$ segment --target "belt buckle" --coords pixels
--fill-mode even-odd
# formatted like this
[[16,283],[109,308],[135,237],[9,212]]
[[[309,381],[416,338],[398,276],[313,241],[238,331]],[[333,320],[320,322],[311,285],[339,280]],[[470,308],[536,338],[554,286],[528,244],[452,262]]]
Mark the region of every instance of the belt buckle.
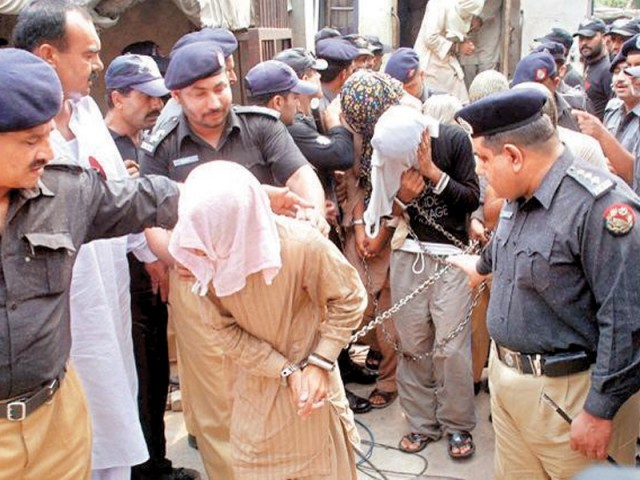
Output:
[[541,359],[541,355],[539,354],[535,354],[537,355],[530,355],[528,358],[532,371],[534,376],[538,377],[543,375]]
[[24,400],[16,400],[18,401],[13,401],[7,404],[7,408],[6,415],[7,420],[15,422],[19,421],[23,421],[26,417],[27,410],[27,406]]

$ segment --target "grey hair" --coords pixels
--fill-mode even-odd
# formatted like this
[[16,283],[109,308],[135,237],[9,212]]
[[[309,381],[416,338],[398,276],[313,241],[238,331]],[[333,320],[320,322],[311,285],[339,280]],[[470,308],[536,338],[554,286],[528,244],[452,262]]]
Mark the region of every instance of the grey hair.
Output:
[[454,96],[446,94],[437,94],[429,97],[423,104],[422,113],[431,117],[439,121],[440,123],[452,125],[458,125],[454,118],[456,114],[463,106],[459,99]]
[[547,100],[541,112],[549,116],[553,124],[553,125],[557,127],[558,119],[557,104],[553,94],[547,87],[540,83],[534,82],[523,82],[513,87],[513,89],[534,89],[542,93],[544,93],[547,98]]

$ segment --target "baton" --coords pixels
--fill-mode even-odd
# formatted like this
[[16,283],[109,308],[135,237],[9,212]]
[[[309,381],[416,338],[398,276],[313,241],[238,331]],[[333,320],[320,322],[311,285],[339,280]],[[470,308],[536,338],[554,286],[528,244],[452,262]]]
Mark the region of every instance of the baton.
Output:
[[[561,407],[552,399],[545,393],[542,393],[542,398],[548,406],[554,409],[557,414],[567,423],[571,425],[573,420],[562,407]],[[614,465],[618,465],[617,461],[611,456],[612,455],[607,454],[606,460],[610,463]]]

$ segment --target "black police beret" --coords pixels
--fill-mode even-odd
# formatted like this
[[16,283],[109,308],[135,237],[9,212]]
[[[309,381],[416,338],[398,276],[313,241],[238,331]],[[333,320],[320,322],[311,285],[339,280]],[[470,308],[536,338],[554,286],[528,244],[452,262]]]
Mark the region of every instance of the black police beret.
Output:
[[633,53],[640,53],[640,35],[636,35],[631,38],[623,43],[620,50],[619,54],[625,57]]
[[487,136],[515,129],[526,125],[540,118],[542,114],[542,109],[548,97],[544,93],[537,90],[522,88],[495,93],[483,98],[464,107],[458,111],[455,117],[459,124],[474,137]]
[[44,124],[53,118],[61,109],[63,94],[61,83],[56,72],[48,63],[36,56],[23,50],[7,48],[0,50],[0,106],[0,132],[5,132],[25,130]]
[[184,46],[175,51],[171,57],[165,76],[165,85],[170,90],[175,90],[184,88],[192,84],[198,80],[209,77],[216,74],[224,68],[224,55],[216,43],[210,42],[197,42],[192,44]]
[[234,53],[238,47],[238,43],[236,37],[229,30],[222,28],[213,28],[207,27],[197,31],[186,34],[179,39],[174,45],[171,51],[171,56],[176,51],[184,46],[199,42],[214,42],[222,52],[225,58]]

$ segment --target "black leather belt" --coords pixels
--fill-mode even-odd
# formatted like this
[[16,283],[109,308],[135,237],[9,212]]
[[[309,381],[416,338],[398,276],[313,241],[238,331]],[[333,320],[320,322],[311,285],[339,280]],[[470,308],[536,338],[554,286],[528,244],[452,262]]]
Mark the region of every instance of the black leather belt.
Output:
[[595,355],[584,352],[569,352],[554,354],[525,354],[513,351],[505,347],[496,345],[498,357],[505,365],[518,371],[523,374],[530,374],[536,376],[561,377],[581,372],[589,369],[591,365],[595,362]]
[[62,381],[65,375],[65,370],[57,377],[38,389],[23,395],[6,400],[0,401],[0,419],[6,419],[10,421],[22,421],[41,406],[51,400],[56,392],[60,387]]

